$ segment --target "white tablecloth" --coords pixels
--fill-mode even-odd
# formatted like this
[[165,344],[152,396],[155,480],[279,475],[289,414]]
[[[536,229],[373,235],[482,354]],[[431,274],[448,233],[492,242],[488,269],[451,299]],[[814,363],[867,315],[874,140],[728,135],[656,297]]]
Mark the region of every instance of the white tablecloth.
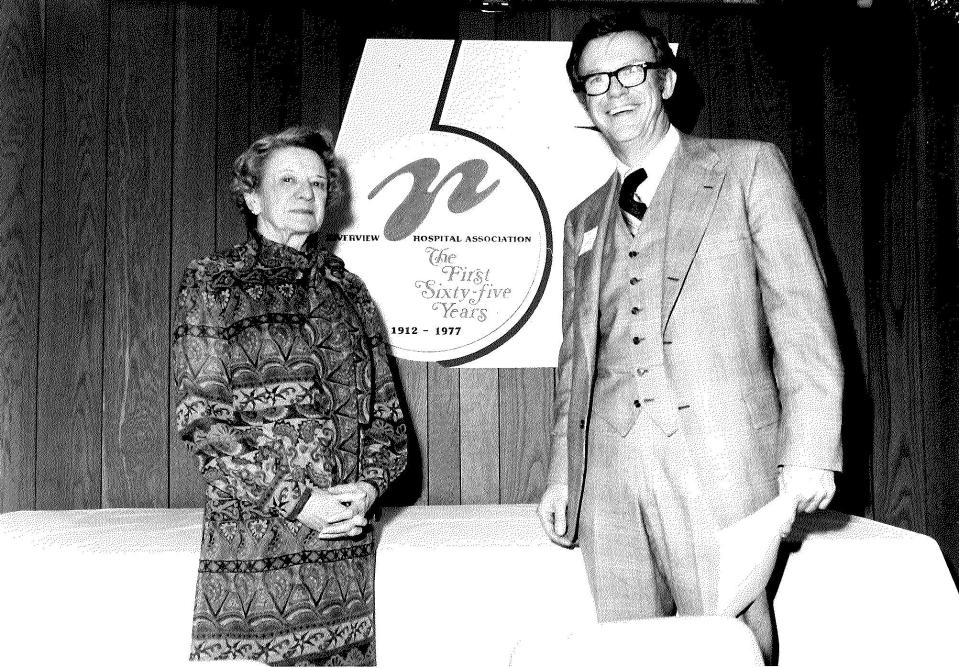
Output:
[[787,547],[790,553],[774,603],[780,642],[780,666],[862,665],[929,666],[959,666],[959,596],[937,542],[927,536],[865,519],[830,511],[798,519]]
[[411,664],[402,662],[414,658],[423,666],[506,666],[514,644],[528,634],[551,629],[571,629],[596,622],[580,551],[567,550],[551,544],[540,527],[533,506],[418,506],[385,513],[376,566],[376,613],[378,662],[385,667]]
[[[24,511],[0,515],[0,593],[0,666],[186,666],[200,533],[200,510],[115,509],[90,511]],[[594,616],[580,553],[551,545],[540,530],[531,504],[506,506],[421,506],[387,511],[379,526],[382,533],[377,559],[376,600],[378,658],[381,666],[505,666],[516,641],[552,631],[582,631],[587,638]],[[863,519],[828,512],[796,521],[792,547],[775,601],[783,665],[959,665],[959,597],[936,543],[927,537]]]

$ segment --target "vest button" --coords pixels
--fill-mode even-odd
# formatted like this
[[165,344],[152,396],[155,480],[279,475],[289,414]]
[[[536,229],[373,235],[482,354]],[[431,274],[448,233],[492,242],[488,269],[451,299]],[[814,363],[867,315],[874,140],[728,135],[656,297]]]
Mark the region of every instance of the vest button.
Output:
[[581,419],[579,423],[580,430],[585,428],[585,420],[583,419]]
[[632,277],[629,281],[631,285],[636,285],[640,280],[640,279],[636,277]]
[[630,251],[628,255],[629,255],[630,258],[634,258],[637,257],[638,253],[637,251]]
[[641,407],[642,402],[638,399],[635,399],[634,402],[634,406],[638,408]]
[[643,376],[650,370],[646,368],[641,368],[637,369],[638,376]]
[[638,314],[642,309],[639,307],[634,306],[633,308],[632,306],[631,313],[634,315]]
[[640,337],[633,337],[632,342],[634,343],[632,344],[638,345],[640,342]]

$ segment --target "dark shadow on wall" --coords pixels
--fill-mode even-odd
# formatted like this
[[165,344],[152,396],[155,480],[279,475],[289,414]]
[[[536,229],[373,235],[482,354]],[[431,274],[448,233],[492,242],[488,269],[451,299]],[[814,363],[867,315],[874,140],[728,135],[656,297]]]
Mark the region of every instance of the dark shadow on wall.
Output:
[[[871,469],[873,438],[873,405],[862,364],[863,354],[859,347],[850,306],[838,261],[830,245],[820,238],[818,245],[826,276],[831,312],[833,317],[844,374],[841,439],[843,460],[843,471],[836,477],[837,491],[830,508],[854,515],[864,515],[871,504]],[[816,230],[823,230],[823,226],[817,226]]]
[[422,451],[411,420],[407,417],[412,415],[402,386],[402,382],[395,359],[390,357],[389,362],[401,408],[406,418],[407,448],[408,457],[406,467],[402,474],[394,481],[378,501],[379,506],[405,506],[414,505],[422,495],[424,490]]
[[322,227],[319,232],[320,237],[318,241],[321,248],[331,253],[335,253],[338,245],[338,240],[343,231],[351,227],[354,221],[354,216],[352,203],[354,195],[351,176],[348,167],[338,156],[336,160],[339,176],[339,183],[340,193],[332,205],[328,207]]
[[674,63],[677,79],[672,96],[664,102],[664,106],[671,123],[680,131],[687,134],[692,133],[697,124],[700,115],[705,105],[705,96],[702,88],[685,58],[677,57]]

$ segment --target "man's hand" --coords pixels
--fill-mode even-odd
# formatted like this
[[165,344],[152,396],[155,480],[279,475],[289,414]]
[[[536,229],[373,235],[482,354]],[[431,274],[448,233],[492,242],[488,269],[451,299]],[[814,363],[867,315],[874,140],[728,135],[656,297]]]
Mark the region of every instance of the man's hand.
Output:
[[797,465],[782,465],[779,470],[778,479],[779,491],[796,499],[797,511],[813,512],[818,509],[825,509],[832,500],[836,489],[833,471]]
[[[371,487],[368,483],[357,483],[348,485],[339,485],[326,490],[314,489],[309,499],[297,517],[298,521],[318,532],[321,538],[333,539],[359,535],[367,523],[365,514],[372,502],[366,502],[367,494],[357,485],[365,485]],[[375,489],[371,496],[375,499]],[[352,495],[345,493],[352,490]]]
[[547,487],[538,506],[537,511],[541,525],[551,541],[564,547],[571,547],[572,541],[565,536],[567,532],[566,519],[566,512],[568,500],[568,486],[564,484],[552,484]]

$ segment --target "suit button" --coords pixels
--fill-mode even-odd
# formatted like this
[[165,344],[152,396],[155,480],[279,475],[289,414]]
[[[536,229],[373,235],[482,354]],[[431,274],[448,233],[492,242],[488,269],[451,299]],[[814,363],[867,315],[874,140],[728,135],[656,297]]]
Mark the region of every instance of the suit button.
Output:
[[632,306],[631,313],[634,315],[638,314],[642,309],[640,307],[634,306],[633,308]]
[[637,345],[645,341],[645,337],[633,337],[633,343]]
[[585,428],[585,420],[583,419],[581,419],[579,423],[580,430]]
[[634,402],[634,406],[638,408],[641,407],[642,403],[639,399],[635,399]]
[[640,280],[640,279],[636,277],[632,277],[629,281],[631,285],[636,285]]
[[647,373],[649,369],[645,368],[641,368],[637,369],[638,376],[643,376]]
[[629,255],[630,258],[634,258],[637,257],[638,253],[637,251],[630,251],[628,255]]

